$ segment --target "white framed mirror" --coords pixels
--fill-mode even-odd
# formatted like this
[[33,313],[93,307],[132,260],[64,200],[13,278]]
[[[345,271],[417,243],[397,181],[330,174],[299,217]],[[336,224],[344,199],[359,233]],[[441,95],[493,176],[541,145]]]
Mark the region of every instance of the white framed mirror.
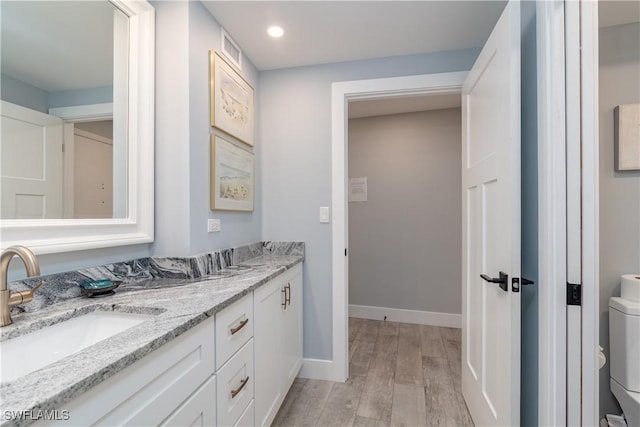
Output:
[[[55,253],[152,242],[154,230],[154,138],[155,15],[153,7],[147,1],[128,0],[64,1],[2,2],[2,104],[0,108],[2,119],[1,164],[0,249],[16,244],[28,246],[37,254]],[[77,44],[53,41],[75,33],[68,22],[70,17],[107,34],[87,34]],[[11,54],[11,49],[4,49],[10,43],[17,47],[21,42],[20,38],[40,40],[40,47]],[[73,137],[97,142],[98,151],[72,151],[74,146],[92,146],[74,141]],[[95,180],[100,187],[73,186],[73,175],[81,185],[103,171],[105,176]],[[20,63],[28,55],[42,58],[41,66]],[[68,34],[46,36],[40,29],[45,26]],[[22,15],[27,20],[41,15],[48,25],[20,21]],[[55,188],[54,197],[44,197],[40,187]],[[17,175],[26,175],[26,186],[16,185]],[[98,8],[97,15],[94,25],[88,25],[89,18]],[[66,55],[70,52],[85,61],[84,65]],[[68,104],[54,103],[61,98],[73,100]],[[34,117],[41,122],[34,124],[22,117]],[[45,99],[38,106],[24,105],[41,99]],[[50,144],[45,135],[54,135],[55,144]],[[92,102],[106,92],[110,98]],[[99,209],[88,208],[93,202]],[[26,88],[29,94],[17,93]],[[46,95],[34,98],[40,91]],[[58,90],[46,92],[47,87]],[[56,15],[62,20],[56,24]],[[56,75],[61,77],[53,84]],[[47,175],[53,169],[57,173]]]

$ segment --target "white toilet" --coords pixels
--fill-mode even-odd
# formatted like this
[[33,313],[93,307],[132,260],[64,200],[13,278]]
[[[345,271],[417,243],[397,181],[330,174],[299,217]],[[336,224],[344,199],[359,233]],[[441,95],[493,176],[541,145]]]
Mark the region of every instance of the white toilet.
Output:
[[[640,302],[634,292],[625,292],[625,286],[622,287],[621,297],[612,297],[609,301],[610,363],[610,380],[611,390],[621,407],[629,426],[640,427]],[[633,289],[627,286],[628,291]]]

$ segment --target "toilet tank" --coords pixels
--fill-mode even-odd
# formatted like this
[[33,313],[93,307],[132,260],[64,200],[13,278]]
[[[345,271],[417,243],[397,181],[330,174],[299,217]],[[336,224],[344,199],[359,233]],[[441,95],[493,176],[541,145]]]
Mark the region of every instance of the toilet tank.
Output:
[[610,358],[610,376],[628,390],[634,392],[640,392],[640,303],[612,296],[609,301],[609,324]]

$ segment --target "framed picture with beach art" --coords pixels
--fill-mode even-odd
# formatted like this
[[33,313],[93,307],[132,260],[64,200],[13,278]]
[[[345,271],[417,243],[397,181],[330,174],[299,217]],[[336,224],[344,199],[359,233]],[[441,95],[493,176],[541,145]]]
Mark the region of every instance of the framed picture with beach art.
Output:
[[254,154],[239,147],[219,135],[211,135],[211,210],[254,211],[254,191],[255,187],[254,170]]
[[211,126],[216,128],[230,135],[251,146],[254,146],[254,90],[240,75],[218,52],[210,50],[210,94]]

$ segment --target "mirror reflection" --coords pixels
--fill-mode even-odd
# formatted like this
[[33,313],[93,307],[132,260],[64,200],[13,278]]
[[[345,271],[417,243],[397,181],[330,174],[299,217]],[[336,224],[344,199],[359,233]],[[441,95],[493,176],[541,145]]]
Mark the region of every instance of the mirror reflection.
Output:
[[119,218],[127,217],[127,164],[128,16],[108,1],[4,1],[0,2],[1,24],[1,49],[0,68],[1,73],[0,208],[0,219]]

